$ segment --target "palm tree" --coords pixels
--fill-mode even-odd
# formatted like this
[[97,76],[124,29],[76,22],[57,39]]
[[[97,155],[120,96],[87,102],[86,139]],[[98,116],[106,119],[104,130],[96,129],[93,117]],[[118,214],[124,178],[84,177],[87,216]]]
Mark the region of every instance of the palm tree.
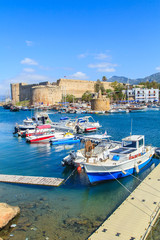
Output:
[[102,79],[102,81],[107,81],[107,80],[106,76],[103,76]]

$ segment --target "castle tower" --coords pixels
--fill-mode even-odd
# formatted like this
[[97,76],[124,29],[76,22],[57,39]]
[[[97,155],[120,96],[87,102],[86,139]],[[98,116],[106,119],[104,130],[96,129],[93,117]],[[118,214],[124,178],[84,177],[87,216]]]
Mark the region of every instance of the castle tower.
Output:
[[102,96],[101,91],[99,91],[98,94],[98,98],[95,98],[91,100],[91,109],[97,111],[109,111],[110,109],[110,99]]

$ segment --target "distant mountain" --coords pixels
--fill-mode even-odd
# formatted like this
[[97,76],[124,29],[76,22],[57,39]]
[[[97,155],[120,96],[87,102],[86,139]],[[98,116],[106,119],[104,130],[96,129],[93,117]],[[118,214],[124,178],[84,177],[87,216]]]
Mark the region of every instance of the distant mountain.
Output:
[[[130,79],[129,77],[129,84],[135,85],[140,83],[141,82],[151,81],[155,81],[159,83],[160,83],[160,72],[153,74],[149,76],[142,78],[134,79]],[[117,82],[126,83],[128,82],[128,78],[127,78],[123,76],[119,77],[120,76],[112,76],[112,77],[108,79],[108,82],[112,82],[117,81]]]

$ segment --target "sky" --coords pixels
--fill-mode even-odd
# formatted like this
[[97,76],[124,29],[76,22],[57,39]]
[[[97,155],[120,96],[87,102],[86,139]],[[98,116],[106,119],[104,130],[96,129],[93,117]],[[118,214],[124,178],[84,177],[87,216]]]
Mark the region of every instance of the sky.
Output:
[[0,95],[9,93],[10,83],[25,82],[31,84],[46,81],[53,82],[60,78],[78,79],[95,81],[105,76],[109,78],[112,76],[123,76],[134,79],[147,76],[160,71],[160,0],[0,0]]

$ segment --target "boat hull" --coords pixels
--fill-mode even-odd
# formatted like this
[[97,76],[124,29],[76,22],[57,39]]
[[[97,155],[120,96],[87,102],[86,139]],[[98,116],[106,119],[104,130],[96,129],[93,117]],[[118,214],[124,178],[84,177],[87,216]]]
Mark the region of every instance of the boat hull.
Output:
[[35,138],[32,138],[28,137],[27,136],[26,141],[31,143],[36,142],[49,142],[50,139],[53,138],[53,134],[52,136],[43,136]]
[[[135,167],[131,167],[133,168],[124,169],[124,171],[112,171],[96,172],[87,172],[87,173],[90,183],[94,183],[102,181],[113,180],[120,178],[126,177],[136,172],[136,171]],[[138,169],[141,170],[143,168],[151,161],[152,157],[148,157],[150,158],[146,158],[148,159],[142,163],[138,165]]]
[[64,140],[65,139],[61,140],[50,141],[52,145],[56,145],[67,144],[79,143],[80,141],[80,139],[66,139]]

